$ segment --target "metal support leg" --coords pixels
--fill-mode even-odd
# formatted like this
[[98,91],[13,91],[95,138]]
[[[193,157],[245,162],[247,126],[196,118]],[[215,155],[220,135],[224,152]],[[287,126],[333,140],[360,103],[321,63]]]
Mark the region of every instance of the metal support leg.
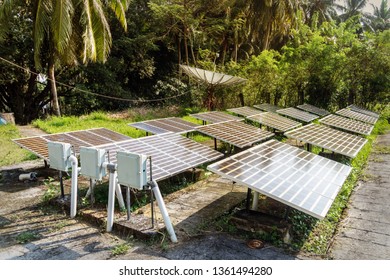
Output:
[[249,188],[248,187],[246,202],[246,210],[249,210],[250,208],[251,193],[251,189]]
[[127,187],[126,191],[126,195],[127,209],[127,218],[128,222],[130,220],[131,212],[131,207],[130,192],[130,187]]
[[62,171],[59,171],[59,176],[60,186],[61,194],[61,198],[64,198],[65,194],[64,196],[64,189],[63,180]]
[[252,205],[252,210],[257,210],[258,206],[259,197],[259,193],[256,191],[254,191]]
[[154,219],[155,221],[154,214],[154,198],[153,191],[151,188],[150,192],[150,196],[151,210],[151,216],[152,228],[154,228]]
[[170,236],[171,241],[173,242],[177,242],[177,238],[173,228],[173,226],[170,220],[167,210],[160,191],[157,182],[154,180],[152,180],[151,185],[152,190],[156,199],[165,224],[167,230]]
[[214,149],[217,150],[217,140],[218,139],[214,138]]

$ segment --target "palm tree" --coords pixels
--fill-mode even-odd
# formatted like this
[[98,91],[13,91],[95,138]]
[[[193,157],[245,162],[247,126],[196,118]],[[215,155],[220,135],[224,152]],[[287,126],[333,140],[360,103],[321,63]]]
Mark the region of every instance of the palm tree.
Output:
[[318,20],[320,23],[325,21],[329,21],[336,18],[337,14],[336,8],[339,6],[335,2],[335,0],[306,0],[302,1],[302,6],[306,16],[306,20],[310,25],[312,22],[313,18],[315,14],[318,14]]
[[372,5],[373,9],[374,9],[373,16],[371,16],[372,24],[373,29],[377,31],[383,31],[390,28],[390,7],[388,7],[388,3],[387,0],[382,0],[382,1],[379,7]]
[[[51,97],[54,114],[60,116],[60,111],[55,80],[55,69],[61,65],[73,65],[90,61],[105,61],[109,53],[111,45],[111,35],[107,18],[107,8],[112,10],[125,30],[127,26],[125,14],[130,2],[129,0],[35,0],[26,3],[28,8],[31,9],[33,25],[34,59],[36,66],[39,70],[44,64],[47,68],[50,83]],[[17,4],[18,0],[0,0],[0,29],[4,32],[6,19],[9,15],[13,5]]]
[[250,0],[248,3],[248,28],[250,33],[249,37],[252,42],[258,42],[260,46],[260,50],[265,50],[270,48],[272,43],[276,44],[283,40],[288,35],[290,31],[295,25],[297,18],[296,14],[300,7],[300,0],[288,0],[284,1],[272,0],[265,0],[261,1],[255,0]]
[[344,12],[340,15],[340,19],[343,21],[345,21],[350,18],[354,16],[359,15],[364,16],[363,12],[362,11],[365,6],[366,6],[367,2],[367,0],[344,0],[345,5],[344,6],[340,5],[339,7],[342,12]]

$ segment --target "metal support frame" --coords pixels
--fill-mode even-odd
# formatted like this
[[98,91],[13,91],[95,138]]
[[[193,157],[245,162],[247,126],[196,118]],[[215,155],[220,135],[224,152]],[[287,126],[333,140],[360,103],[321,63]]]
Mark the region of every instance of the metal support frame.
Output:
[[65,196],[64,192],[63,177],[62,171],[59,171],[59,178],[60,184],[61,198],[64,198]]

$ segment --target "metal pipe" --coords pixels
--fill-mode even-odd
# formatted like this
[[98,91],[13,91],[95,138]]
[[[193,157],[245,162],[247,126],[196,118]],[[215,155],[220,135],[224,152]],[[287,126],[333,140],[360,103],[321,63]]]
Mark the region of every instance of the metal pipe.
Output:
[[124,209],[126,207],[125,204],[122,193],[120,185],[117,181],[115,187],[116,198],[117,197],[120,209]]
[[71,204],[70,217],[73,218],[76,216],[77,210],[77,191],[78,185],[77,187],[78,181],[78,172],[79,174],[78,162],[77,158],[73,155],[72,154],[69,158],[72,168],[71,187]]
[[154,180],[152,180],[152,190],[156,199],[161,213],[163,217],[166,228],[170,236],[171,241],[175,243],[177,242],[177,238],[171,222],[168,213],[164,202],[160,191],[157,182]]
[[117,174],[115,170],[115,168],[109,168],[109,190],[108,197],[107,216],[107,226],[106,228],[107,232],[111,232],[112,230],[114,219],[114,214],[115,194],[114,196],[116,186],[117,184]]

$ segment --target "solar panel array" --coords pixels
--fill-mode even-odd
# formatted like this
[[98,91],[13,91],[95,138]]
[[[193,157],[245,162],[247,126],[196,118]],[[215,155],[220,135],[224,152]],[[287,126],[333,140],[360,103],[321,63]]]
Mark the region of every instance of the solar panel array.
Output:
[[363,108],[352,104],[347,107],[348,108],[353,111],[361,113],[374,117],[379,118],[379,114],[377,113]]
[[299,126],[301,126],[301,123],[295,121],[281,116],[275,113],[269,112],[265,112],[261,114],[248,117],[247,119],[261,124],[275,129],[284,132],[290,130]]
[[355,120],[340,116],[331,114],[319,120],[322,123],[333,127],[360,134],[369,135],[373,129],[373,125],[372,125]]
[[209,112],[204,112],[195,114],[191,114],[192,117],[196,118],[205,122],[212,123],[216,123],[230,121],[241,121],[245,119],[235,116],[231,115],[227,113],[219,111],[211,111]]
[[280,107],[276,105],[272,105],[267,103],[264,103],[255,105],[252,106],[263,111],[272,112],[276,112],[278,110],[283,108],[284,107]]
[[298,108],[305,111],[309,112],[322,117],[331,114],[328,111],[310,104],[301,104],[303,105],[298,105],[297,108]]
[[116,151],[124,151],[147,155],[152,157],[153,173],[153,179],[160,180],[170,177],[186,170],[197,166],[201,164],[215,160],[223,156],[223,154],[208,147],[192,140],[171,132],[129,140],[104,145],[96,146],[96,148],[103,149],[109,151],[109,159],[111,163],[116,163]]
[[335,112],[337,114],[343,116],[360,121],[371,124],[375,124],[378,118],[376,117],[353,111],[346,108],[340,110]]
[[237,147],[242,148],[250,146],[258,142],[271,138],[274,134],[272,133],[242,122],[230,121],[232,122],[217,123],[198,127],[197,131],[215,138]]
[[246,117],[254,115],[261,114],[262,112],[262,111],[255,109],[251,107],[245,106],[242,107],[227,109],[227,111],[234,113],[241,116]]
[[278,113],[282,115],[290,117],[307,123],[312,121],[318,118],[318,116],[301,110],[291,107],[283,109],[282,109],[275,111]]
[[302,127],[283,133],[288,137],[311,144],[349,157],[354,158],[365,144],[368,141],[364,138],[348,133],[325,126],[313,124],[309,124]]
[[152,120],[140,122],[132,123],[128,125],[154,134],[159,134],[169,132],[180,133],[184,133],[194,131],[197,125],[191,122],[186,121],[180,118],[172,117],[173,118],[168,118]]
[[109,130],[105,128],[99,128],[93,129],[53,134],[44,135],[40,136],[16,139],[13,140],[16,144],[30,151],[39,157],[49,161],[49,156],[48,151],[47,142],[51,141],[62,142],[71,144],[74,148],[75,152],[78,153],[80,146],[84,146],[88,147],[93,146],[119,141],[127,140],[132,138],[122,134]]
[[341,187],[351,170],[351,167],[345,165],[292,146],[273,140],[268,141],[253,147],[235,155],[208,166],[209,170],[233,181],[244,185],[256,191],[315,217],[322,219],[326,215]]

